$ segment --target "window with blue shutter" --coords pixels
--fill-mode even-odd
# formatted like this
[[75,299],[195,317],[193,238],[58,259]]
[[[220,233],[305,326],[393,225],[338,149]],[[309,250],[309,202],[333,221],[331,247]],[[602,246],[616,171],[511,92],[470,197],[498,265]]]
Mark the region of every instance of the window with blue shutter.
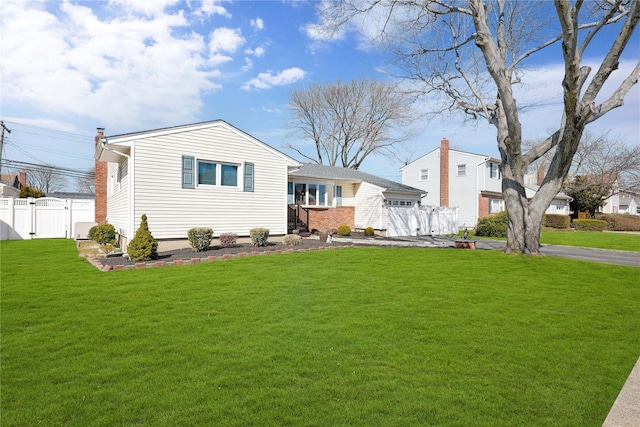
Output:
[[246,162],[244,165],[244,191],[247,192],[253,192],[254,190],[254,164],[252,163]]
[[192,156],[182,156],[182,189],[195,189],[195,158]]

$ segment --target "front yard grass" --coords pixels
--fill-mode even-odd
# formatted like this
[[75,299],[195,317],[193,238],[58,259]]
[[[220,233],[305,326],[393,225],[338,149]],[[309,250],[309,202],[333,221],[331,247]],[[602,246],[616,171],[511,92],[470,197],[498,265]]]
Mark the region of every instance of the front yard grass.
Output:
[[[619,232],[592,232],[555,230],[553,231],[542,231],[541,235],[540,244],[546,244],[571,246],[612,250],[619,250],[640,252],[640,234],[636,234]],[[477,236],[470,230],[469,236],[479,239],[500,240],[507,240],[498,238]],[[464,235],[462,231],[458,235],[460,236]]]
[[102,273],[78,256],[73,241],[65,240],[2,241],[1,246],[1,410],[3,426],[44,425],[319,425],[600,426],[640,354],[640,292],[638,269],[550,257],[505,256],[500,251],[462,251],[451,249],[357,248],[246,258],[181,267]]

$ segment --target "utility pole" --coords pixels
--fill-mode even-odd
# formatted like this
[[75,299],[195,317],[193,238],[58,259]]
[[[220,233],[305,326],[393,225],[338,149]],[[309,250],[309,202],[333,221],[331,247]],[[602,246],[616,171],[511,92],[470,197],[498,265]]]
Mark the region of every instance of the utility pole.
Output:
[[2,162],[2,156],[3,150],[4,136],[5,130],[9,133],[11,133],[11,130],[6,127],[3,121],[0,121],[0,125],[1,129],[0,134],[0,168],[1,170]]

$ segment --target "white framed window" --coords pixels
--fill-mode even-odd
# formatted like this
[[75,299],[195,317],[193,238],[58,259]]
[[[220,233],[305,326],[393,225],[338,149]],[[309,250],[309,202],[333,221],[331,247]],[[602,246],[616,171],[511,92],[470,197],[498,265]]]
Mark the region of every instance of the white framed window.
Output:
[[421,169],[420,172],[420,181],[425,181],[429,180],[429,170],[427,169]]
[[492,162],[490,164],[490,178],[495,179],[501,179],[501,176],[500,165]]
[[457,176],[460,177],[466,176],[466,164],[459,164],[461,165],[457,165]]
[[213,186],[238,187],[238,173],[239,165],[234,164],[208,161],[202,160],[197,160],[197,186]]
[[327,184],[310,183],[290,182],[288,184],[288,192],[287,196],[288,202],[307,206],[328,206]]
[[410,200],[409,200],[389,199],[388,204],[391,206],[396,206],[409,207],[413,206],[414,201]]
[[489,213],[491,214],[500,212],[504,211],[504,201],[500,199],[489,199]]

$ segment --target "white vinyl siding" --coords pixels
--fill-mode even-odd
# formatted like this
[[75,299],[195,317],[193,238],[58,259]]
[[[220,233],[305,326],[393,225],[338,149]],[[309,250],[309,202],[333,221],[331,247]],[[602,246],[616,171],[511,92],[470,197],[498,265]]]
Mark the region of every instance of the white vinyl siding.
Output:
[[116,231],[123,236],[128,238],[127,233],[127,228],[128,212],[127,205],[129,197],[129,179],[130,175],[128,172],[129,163],[128,159],[124,158],[122,163],[108,163],[108,170],[107,172],[108,180],[113,182],[113,187],[107,199],[107,222],[113,225]]
[[[134,226],[138,227],[142,213],[147,215],[151,232],[157,239],[174,238],[186,238],[188,229],[195,227],[211,227],[215,235],[232,232],[242,236],[248,235],[251,228],[258,227],[269,228],[272,235],[286,234],[287,174],[287,162],[284,157],[242,134],[222,125],[207,128],[145,138],[135,141],[136,167]],[[208,185],[198,185],[193,189],[182,189],[182,156],[190,156],[196,159],[214,159],[219,163],[238,165],[238,186]],[[244,191],[240,181],[245,175],[244,166],[247,162],[253,163],[254,183],[253,191]]]
[[355,227],[363,229],[369,227],[376,229],[386,229],[386,209],[383,216],[383,200],[381,188],[365,182],[355,185],[358,186],[355,198]]

